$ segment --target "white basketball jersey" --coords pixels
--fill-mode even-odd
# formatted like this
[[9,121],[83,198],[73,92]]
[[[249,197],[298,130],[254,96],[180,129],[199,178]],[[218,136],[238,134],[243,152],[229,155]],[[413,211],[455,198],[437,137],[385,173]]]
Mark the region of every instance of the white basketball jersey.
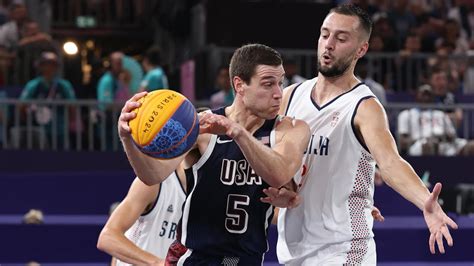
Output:
[[[182,213],[182,206],[186,197],[184,190],[175,171],[161,184],[155,205],[149,212],[140,217],[124,235],[136,245],[142,249],[151,253],[163,259],[165,258],[169,247],[176,238],[176,232]],[[131,265],[118,260],[117,261],[117,266],[127,265]]]
[[[320,249],[336,243],[350,242],[350,249],[354,255],[368,246],[368,241],[373,237],[371,209],[373,205],[373,177],[375,170],[375,162],[371,155],[356,137],[354,126],[354,118],[361,101],[375,96],[365,84],[361,83],[322,106],[318,106],[311,97],[313,87],[316,83],[317,77],[299,85],[294,91],[290,98],[286,115],[292,117],[306,121],[310,127],[312,134],[309,144],[304,156],[304,166],[300,174],[294,177],[296,182],[299,186],[302,202],[299,207],[289,210],[281,209],[278,222],[279,236],[277,248],[278,256],[281,263],[289,263],[303,260],[314,255]],[[348,262],[353,261],[348,258]]]

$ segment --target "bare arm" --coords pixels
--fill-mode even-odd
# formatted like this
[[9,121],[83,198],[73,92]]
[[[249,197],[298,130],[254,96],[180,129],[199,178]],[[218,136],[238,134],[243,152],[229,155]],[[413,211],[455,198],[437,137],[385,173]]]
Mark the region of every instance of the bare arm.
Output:
[[131,130],[128,124],[129,121],[136,117],[136,113],[132,111],[142,105],[137,101],[148,93],[146,92],[142,92],[135,95],[127,101],[122,109],[118,122],[118,132],[129,161],[135,172],[135,173],[145,184],[150,185],[160,183],[164,180],[174,171],[186,155],[183,155],[173,159],[165,160],[156,159],[146,155],[139,150],[134,143],[131,134]]
[[372,155],[373,155],[380,169],[384,181],[405,198],[410,201],[422,210],[424,202],[426,201],[430,193],[424,185],[413,169],[404,159],[399,156],[395,142],[389,130],[388,123],[383,108],[378,102],[373,99],[369,99],[362,102],[360,105],[355,118],[355,124]]
[[123,235],[134,223],[146,209],[148,206],[153,204],[156,199],[160,185],[150,186],[146,185],[136,178],[131,187],[126,197],[119,205],[112,214],[100,234],[99,239],[97,244],[97,248],[123,261],[131,264],[152,265],[159,265],[164,262],[163,259],[159,258],[151,253],[141,249]]
[[379,102],[373,99],[367,99],[361,103],[357,112],[355,119],[355,126],[380,168],[383,180],[396,191],[423,211],[424,217],[431,234],[429,239],[430,251],[435,254],[434,242],[436,242],[441,253],[444,253],[443,236],[447,241],[449,246],[452,246],[453,242],[447,226],[448,225],[456,230],[457,226],[443,211],[437,201],[441,188],[441,184],[437,184],[431,194],[409,164],[402,158],[398,154],[394,140],[390,132],[384,109]]
[[206,125],[206,132],[217,134],[226,134],[235,140],[242,151],[245,157],[257,174],[263,178],[271,187],[280,187],[289,182],[301,166],[304,150],[307,146],[309,139],[309,127],[305,122],[288,118],[284,118],[276,125],[276,144],[271,148],[263,144],[240,125],[223,116],[212,114],[206,114],[201,117],[201,122]]

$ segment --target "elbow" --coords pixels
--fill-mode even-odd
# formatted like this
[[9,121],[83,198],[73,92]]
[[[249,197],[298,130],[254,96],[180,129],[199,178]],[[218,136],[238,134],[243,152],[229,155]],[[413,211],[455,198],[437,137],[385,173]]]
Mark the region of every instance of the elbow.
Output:
[[101,232],[98,239],[97,244],[96,246],[98,250],[100,250],[104,252],[107,252],[109,245],[110,233],[108,229],[106,228],[104,228]]
[[397,172],[399,171],[405,161],[399,156],[393,156],[389,158],[388,158],[379,164],[379,166],[381,173],[382,180],[387,183],[392,188],[392,184],[398,180],[394,179],[392,175]]
[[139,176],[139,178],[144,184],[148,186],[152,186],[158,184],[162,182],[162,180],[159,180],[151,178],[140,178]]
[[152,177],[145,174],[143,175],[137,175],[137,176],[145,185],[150,186],[152,186],[160,183],[164,180],[155,177],[155,178]]

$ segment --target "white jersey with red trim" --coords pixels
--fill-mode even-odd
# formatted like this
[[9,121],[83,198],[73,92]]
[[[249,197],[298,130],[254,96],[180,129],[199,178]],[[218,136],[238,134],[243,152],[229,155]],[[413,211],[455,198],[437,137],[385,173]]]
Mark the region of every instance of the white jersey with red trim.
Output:
[[[312,134],[309,145],[305,152],[303,168],[295,178],[302,201],[301,205],[291,210],[281,209],[278,222],[279,236],[277,248],[278,256],[281,263],[299,265],[307,265],[318,262],[329,262],[359,264],[364,261],[367,255],[375,254],[372,229],[373,221],[371,214],[373,203],[375,163],[373,158],[355,134],[354,119],[359,104],[365,99],[375,97],[371,91],[365,84],[361,83],[322,106],[318,106],[311,95],[317,81],[317,77],[301,84],[292,92],[285,115],[306,121],[311,129]],[[335,256],[340,256],[342,260],[334,260]]]
[[[186,197],[186,193],[175,170],[167,179],[161,183],[155,204],[149,212],[141,215],[128,231],[124,235],[133,242],[136,246],[165,260],[169,247],[176,237],[179,221],[182,215],[182,207]],[[116,266],[131,265],[118,260]]]

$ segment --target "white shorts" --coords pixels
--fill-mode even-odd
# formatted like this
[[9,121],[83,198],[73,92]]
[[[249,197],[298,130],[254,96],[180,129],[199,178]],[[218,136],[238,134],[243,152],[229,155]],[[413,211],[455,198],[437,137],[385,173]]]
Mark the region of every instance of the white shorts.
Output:
[[326,245],[312,252],[303,258],[293,260],[285,265],[294,266],[333,265],[376,265],[377,261],[376,252],[376,247],[374,239],[370,238],[371,239],[364,239],[359,241],[349,242],[345,242],[336,244]]

